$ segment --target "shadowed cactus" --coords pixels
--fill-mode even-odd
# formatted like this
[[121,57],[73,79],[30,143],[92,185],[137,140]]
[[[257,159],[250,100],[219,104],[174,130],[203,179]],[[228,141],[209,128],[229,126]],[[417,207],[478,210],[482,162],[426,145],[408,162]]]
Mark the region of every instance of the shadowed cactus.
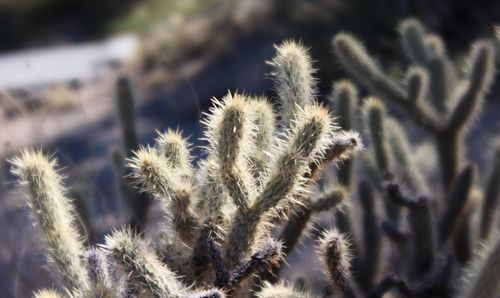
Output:
[[[333,40],[334,52],[340,63],[365,87],[380,99],[368,99],[361,103],[365,129],[370,142],[363,166],[370,181],[379,192],[387,186],[387,192],[381,192],[387,215],[381,230],[390,240],[392,245],[386,277],[368,291],[363,280],[359,280],[363,290],[373,297],[380,297],[390,290],[395,290],[404,296],[426,297],[430,295],[450,297],[455,283],[449,274],[466,263],[477,245],[478,238],[473,233],[482,231],[481,239],[489,239],[491,220],[498,215],[495,211],[485,211],[496,205],[498,194],[495,186],[498,179],[496,161],[492,165],[485,193],[477,193],[474,165],[463,166],[468,162],[464,157],[466,148],[465,135],[484,102],[485,94],[493,83],[495,51],[490,41],[478,41],[473,44],[469,54],[465,73],[458,72],[447,54],[442,40],[436,35],[428,33],[417,20],[410,19],[402,22],[399,28],[403,48],[410,64],[403,83],[388,76],[369,54],[360,41],[346,33],[337,34]],[[439,163],[442,180],[442,192],[434,181],[430,182],[417,164],[422,161],[416,154],[415,146],[409,142],[405,129],[399,121],[389,116],[381,100],[403,107],[416,124],[434,136]],[[480,221],[482,227],[475,226],[473,197],[484,198]],[[362,250],[356,249],[353,253],[353,270],[362,273],[369,267],[357,261],[363,259]],[[407,216],[400,219],[390,210],[401,209]],[[451,256],[445,267],[440,260],[447,254]],[[363,226],[363,234],[369,228]],[[390,204],[398,206],[393,209]]]
[[119,150],[112,152],[112,161],[117,179],[120,193],[124,200],[130,208],[132,215],[129,223],[136,231],[142,231],[144,225],[151,200],[145,193],[138,193],[135,189],[130,186],[131,182],[128,178],[130,173],[125,167],[123,156],[130,158],[135,150],[139,148],[139,142],[136,130],[135,109],[135,92],[130,78],[123,76],[118,78],[116,83],[115,98],[117,114],[122,131],[122,141],[123,145],[122,154]]
[[489,238],[492,233],[492,230],[495,230],[494,226],[495,222],[494,223],[498,207],[499,194],[500,186],[500,142],[497,140],[495,140],[494,154],[493,158],[494,158],[493,164],[490,175],[487,182],[485,192],[482,209],[481,216],[480,235],[481,239],[485,240]]
[[[404,86],[385,74],[368,53],[360,41],[346,33],[338,34],[333,41],[334,52],[343,66],[371,91],[385,100],[391,101],[405,109],[416,123],[435,136],[441,165],[443,186],[445,190],[449,191],[461,168],[463,158],[464,140],[464,134],[471,121],[481,107],[485,94],[491,85],[494,73],[495,50],[488,41],[478,41],[472,45],[468,60],[468,68],[464,78],[460,83],[452,83],[458,75],[452,66],[447,62],[442,62],[441,73],[435,69],[434,59],[449,61],[444,50],[436,50],[442,47],[437,45],[438,36],[430,35],[432,42],[426,41],[426,33],[418,22],[414,20],[402,22],[400,31],[405,49],[411,62],[421,67],[418,71],[411,67],[408,72],[408,86]],[[421,94],[432,95],[433,100],[430,105],[424,101]],[[424,72],[428,72],[431,84],[426,83]],[[438,92],[432,92],[435,88]]]
[[339,232],[335,230],[326,231],[321,238],[319,246],[321,256],[325,265],[325,271],[330,280],[334,295],[346,297],[355,297],[354,289],[350,283],[351,278],[351,271],[350,266],[351,258],[349,250],[349,244]]
[[[337,119],[340,128],[347,131],[354,129],[355,118],[358,105],[358,92],[354,85],[349,81],[341,81],[334,84],[332,94],[329,100],[330,104],[333,108],[334,115],[339,118]],[[345,186],[349,187],[352,179],[354,163],[354,159],[348,159],[339,165],[339,182]]]

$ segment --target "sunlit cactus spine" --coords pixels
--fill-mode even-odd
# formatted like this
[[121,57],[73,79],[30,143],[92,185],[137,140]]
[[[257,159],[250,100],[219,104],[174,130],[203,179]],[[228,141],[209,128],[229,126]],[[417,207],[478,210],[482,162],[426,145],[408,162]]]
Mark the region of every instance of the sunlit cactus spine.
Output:
[[199,232],[196,241],[193,246],[191,261],[195,275],[201,275],[207,273],[209,262],[209,252],[208,239],[212,237],[219,239],[224,239],[228,225],[230,221],[229,215],[230,211],[229,202],[230,199],[225,190],[223,185],[219,183],[219,168],[217,163],[214,159],[209,157],[199,165],[199,186],[196,193],[199,198],[203,198],[198,201],[196,207],[196,213],[203,218]]
[[351,297],[357,297],[351,282],[352,278],[351,273],[351,257],[348,243],[342,234],[335,230],[331,230],[329,231],[325,231],[320,240],[319,248],[322,259],[324,263],[324,267],[325,272],[329,278],[330,283],[333,290],[333,294],[342,297],[350,298]]
[[316,80],[313,76],[314,70],[308,51],[302,44],[291,41],[286,41],[275,47],[277,54],[272,60],[268,62],[273,68],[272,75],[275,81],[275,90],[279,97],[281,108],[281,118],[285,128],[290,124],[290,120],[296,118],[297,108],[302,108],[314,102],[316,87]]
[[[301,115],[307,115],[307,111],[311,111],[311,105],[314,109],[314,91],[315,80],[312,76],[314,72],[310,62],[310,58],[306,50],[299,44],[292,44],[285,42],[277,47],[277,54],[270,63],[273,68],[273,75],[281,109],[282,127],[289,128],[305,119],[298,118],[290,118],[289,113],[290,105]],[[287,212],[290,217],[279,237],[284,246],[284,254],[288,255],[300,240],[308,226],[309,221],[315,212],[325,211],[329,208],[334,208],[347,197],[347,193],[343,188],[340,192],[333,191],[331,195],[327,195],[328,189],[323,197],[327,200],[314,200],[303,194],[297,193],[291,196],[291,200],[285,200],[294,206],[294,212]],[[336,161],[347,159],[362,149],[362,143],[357,133],[345,130],[341,131],[336,129],[330,132],[332,137],[331,144],[327,149],[322,159],[316,163],[309,159],[309,169],[302,174],[303,178],[310,178],[315,179],[319,168],[319,164],[325,164],[332,161]],[[304,97],[290,102],[290,94],[279,91],[287,84],[292,84],[291,89],[292,94],[304,93]],[[275,281],[281,266],[276,266],[272,273],[261,276],[264,280]],[[303,74],[302,79],[293,79],[294,72],[289,71],[296,71],[297,66],[301,66],[303,71],[308,71],[307,75]],[[305,189],[315,180],[302,179],[298,186]],[[280,206],[279,210],[287,210]],[[274,150],[270,154],[277,154]],[[293,50],[294,54],[289,54]]]
[[248,107],[252,115],[251,116],[255,132],[253,134],[253,148],[249,154],[251,172],[255,179],[258,187],[262,187],[262,182],[266,175],[268,174],[269,170],[268,166],[271,158],[270,154],[274,145],[275,129],[276,122],[273,107],[266,98],[262,97],[250,99]]
[[237,208],[244,211],[248,210],[254,188],[252,179],[246,159],[252,145],[251,139],[253,134],[251,118],[251,114],[247,107],[247,103],[246,99],[243,95],[230,93],[224,97],[222,101],[213,100],[214,106],[211,112],[205,121],[205,125],[207,128],[205,137],[209,144],[211,152],[215,155],[220,171],[219,178]]
[[63,296],[55,290],[51,289],[42,289],[42,290],[35,292],[33,296],[35,298],[62,298]]
[[84,252],[83,257],[92,286],[88,295],[88,296],[92,296],[104,298],[109,297],[123,297],[127,295],[127,289],[126,285],[127,279],[125,276],[120,275],[118,266],[113,262],[111,257],[108,252],[98,248],[89,248]]
[[[292,252],[292,251],[303,238],[307,232],[315,213],[331,210],[335,212],[339,208],[345,205],[349,198],[349,190],[342,186],[333,186],[331,185],[322,191],[321,196],[313,200],[304,202],[306,205],[300,208],[295,214],[291,214],[289,219],[286,223],[278,238],[283,241],[283,251],[285,256]],[[279,272],[282,266],[277,266],[269,273],[265,272],[262,278],[267,281],[277,281]]]
[[197,219],[192,207],[191,200],[192,189],[190,183],[183,182],[182,172],[174,170],[166,158],[153,149],[148,147],[139,149],[130,160],[129,165],[132,171],[132,176],[138,185],[144,190],[152,194],[160,200],[166,216],[171,220],[180,239],[189,243],[193,240],[198,224]]
[[181,132],[169,129],[163,133],[158,133],[158,136],[155,141],[155,147],[159,154],[164,156],[172,168],[184,173],[181,174],[188,180],[192,178],[193,171],[191,162],[192,162],[191,154],[189,149],[191,146],[187,141],[187,140],[182,137]]
[[50,261],[54,263],[58,278],[67,290],[74,295],[82,295],[90,290],[90,281],[84,264],[80,257],[84,250],[81,240],[81,236],[78,231],[70,202],[66,195],[61,176],[55,169],[57,163],[54,158],[50,159],[38,150],[24,150],[18,156],[11,160],[12,166],[12,173],[17,176],[26,196],[33,220],[39,229],[47,246],[47,254]]
[[105,247],[116,260],[132,278],[155,297],[167,297],[175,295],[181,291],[182,287],[174,274],[166,266],[161,263],[148,243],[136,236],[129,230],[120,230],[114,232],[106,237]]
[[493,297],[497,296],[500,291],[500,273],[499,269],[500,265],[500,242],[497,238],[484,246],[473,261],[464,272],[462,286],[458,287],[456,294],[458,298],[469,298],[476,297],[480,298]]
[[311,298],[316,297],[309,293],[302,290],[298,289],[292,285],[288,285],[282,282],[276,284],[272,284],[268,282],[265,282],[262,287],[257,293],[256,296],[259,298]]
[[132,230],[126,229],[116,231],[106,237],[104,248],[110,252],[118,263],[122,266],[130,278],[137,282],[141,288],[155,297],[217,297],[224,297],[223,293],[217,290],[204,291],[196,292],[183,285],[178,276],[159,260],[153,248],[149,242],[133,234]]

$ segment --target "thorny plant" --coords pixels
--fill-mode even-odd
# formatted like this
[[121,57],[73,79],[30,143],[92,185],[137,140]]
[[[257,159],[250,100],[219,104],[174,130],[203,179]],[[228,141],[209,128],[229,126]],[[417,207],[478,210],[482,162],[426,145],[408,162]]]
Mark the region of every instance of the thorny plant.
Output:
[[[191,146],[178,130],[159,133],[153,146],[138,146],[134,125],[132,92],[126,78],[118,82],[119,111],[128,156],[125,169],[118,154],[113,158],[118,172],[126,175],[121,186],[131,181],[142,194],[136,193],[129,188],[124,192],[137,219],[106,236],[105,244],[85,248],[75,218],[75,212],[66,194],[55,160],[38,150],[27,149],[11,160],[12,168],[24,189],[33,220],[39,229],[47,246],[47,257],[56,269],[61,291],[47,289],[35,293],[35,297],[287,297],[313,297],[318,294],[340,297],[380,297],[393,288],[403,297],[493,297],[499,294],[499,242],[495,234],[500,164],[500,147],[496,147],[495,162],[484,192],[478,190],[475,167],[464,159],[465,135],[472,119],[476,117],[494,77],[495,49],[500,41],[480,41],[473,44],[465,77],[460,77],[438,36],[427,33],[417,20],[405,20],[400,27],[403,47],[412,64],[403,84],[384,74],[357,39],[346,33],[337,34],[333,41],[334,52],[341,64],[374,95],[404,108],[416,123],[434,136],[442,180],[441,189],[427,180],[402,125],[389,115],[382,101],[373,95],[359,104],[355,85],[346,80],[335,83],[331,99],[333,111],[316,102],[316,78],[307,49],[299,43],[287,41],[276,47],[276,56],[270,61],[279,103],[279,114],[266,98],[230,92],[221,100],[213,99],[213,106],[204,119],[206,148],[204,158],[193,167]],[[319,237],[318,251],[329,286],[325,289],[308,289],[308,280],[301,280],[301,288],[279,278],[281,265],[299,241],[316,212],[334,212],[336,228],[323,231]],[[148,196],[159,200],[168,228],[156,242],[139,232],[149,204]],[[358,134],[352,131],[358,110],[362,112],[362,123],[370,144],[356,170],[353,156],[364,147]],[[340,162],[337,169],[338,183],[320,174],[327,164]],[[477,229],[484,247],[479,250],[474,234]],[[363,216],[356,222],[352,216],[356,206]],[[379,203],[384,203],[384,219],[380,225]],[[360,227],[359,241],[345,235],[356,235],[355,225]],[[344,204],[350,194],[358,199],[348,205]],[[474,219],[476,209],[481,212],[479,226]],[[477,198],[482,198],[482,209],[477,208]],[[472,252],[480,250],[482,255],[473,258]],[[356,192],[353,183],[360,184]]]

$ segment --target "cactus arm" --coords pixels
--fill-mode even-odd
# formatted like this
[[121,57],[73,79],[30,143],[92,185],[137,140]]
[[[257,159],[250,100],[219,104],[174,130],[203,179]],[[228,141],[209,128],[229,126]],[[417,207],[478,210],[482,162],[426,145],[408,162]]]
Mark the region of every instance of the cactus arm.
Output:
[[483,240],[489,239],[494,223],[495,210],[497,209],[499,196],[500,184],[500,144],[498,144],[495,149],[495,153],[493,165],[490,175],[487,182],[483,203],[480,227],[480,238]]
[[406,110],[416,123],[430,131],[441,131],[442,125],[439,120],[435,118],[425,109],[420,105],[415,106],[414,103],[408,100],[408,95],[403,88],[383,73],[370,56],[362,44],[355,38],[348,34],[342,33],[335,36],[333,42],[334,53],[345,68],[356,78],[363,84],[364,84],[374,93],[393,102]]
[[76,295],[86,293],[90,288],[90,282],[84,264],[80,258],[84,250],[81,240],[82,236],[79,233],[75,222],[74,211],[66,195],[61,176],[55,171],[56,160],[47,158],[40,150],[24,150],[16,157],[10,161],[12,165],[12,173],[17,176],[24,190],[34,224],[38,226],[46,243],[48,250],[47,254],[50,261],[54,263],[60,281],[68,291]]

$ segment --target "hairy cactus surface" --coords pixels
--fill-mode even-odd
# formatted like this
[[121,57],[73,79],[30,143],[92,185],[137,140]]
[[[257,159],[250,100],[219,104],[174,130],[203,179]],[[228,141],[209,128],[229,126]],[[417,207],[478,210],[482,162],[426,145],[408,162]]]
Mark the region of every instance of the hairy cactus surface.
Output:
[[75,218],[69,200],[65,195],[65,189],[60,176],[55,169],[56,161],[45,156],[38,150],[25,150],[10,162],[13,164],[12,171],[19,179],[27,198],[33,220],[40,230],[48,248],[47,256],[54,264],[61,282],[70,293],[81,294],[90,290],[90,281],[86,271],[85,266],[81,259],[81,254],[83,250],[82,238],[75,226]]

